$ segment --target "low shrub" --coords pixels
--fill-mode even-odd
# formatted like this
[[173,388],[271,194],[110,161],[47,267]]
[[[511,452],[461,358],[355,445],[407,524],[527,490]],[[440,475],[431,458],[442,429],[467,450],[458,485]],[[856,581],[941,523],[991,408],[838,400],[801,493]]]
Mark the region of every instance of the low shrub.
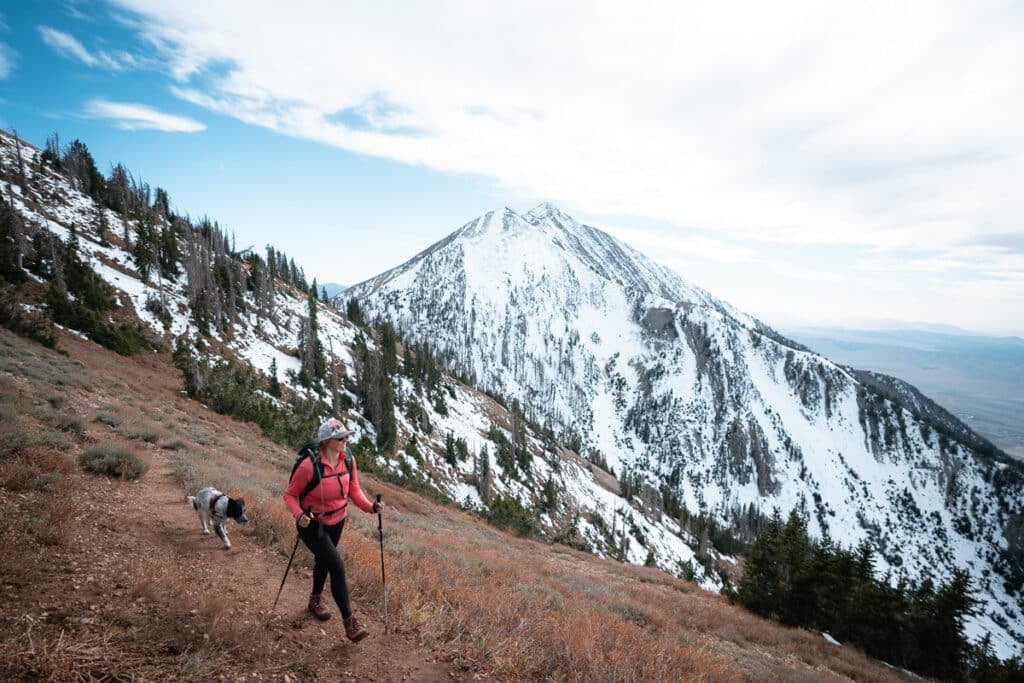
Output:
[[49,489],[59,484],[63,481],[63,475],[58,472],[48,472],[37,475],[33,480],[32,485],[33,490],[41,491]]
[[64,432],[68,432],[74,434],[76,438],[81,439],[85,437],[85,427],[80,419],[72,416],[65,415],[57,418],[57,428]]
[[69,459],[58,450],[32,443],[24,445],[21,449],[14,451],[0,459],[0,485],[11,491],[25,491],[43,488],[61,479],[61,475],[68,473],[72,467]]
[[102,411],[95,416],[94,421],[104,424],[110,427],[119,427],[122,423],[122,419],[119,417]]
[[25,311],[20,304],[13,288],[3,287],[0,291],[0,324],[15,333],[32,339],[49,348],[57,348],[57,337],[56,332],[52,324],[46,317],[34,312]]
[[133,452],[117,444],[106,443],[90,446],[79,457],[80,464],[88,470],[97,473],[120,477],[126,479],[136,479],[148,470],[148,464]]
[[131,440],[142,441],[149,443],[156,443],[158,440],[158,434],[144,427],[136,425],[130,425],[122,429],[118,430],[122,435]]

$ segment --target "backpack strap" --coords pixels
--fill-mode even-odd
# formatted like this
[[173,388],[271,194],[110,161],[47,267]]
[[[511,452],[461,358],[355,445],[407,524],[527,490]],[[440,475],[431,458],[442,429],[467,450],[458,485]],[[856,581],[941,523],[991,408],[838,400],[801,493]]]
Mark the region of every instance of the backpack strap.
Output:
[[[308,456],[312,462],[313,475],[301,494],[297,497],[301,506],[303,498],[320,484],[321,480],[324,478],[322,465],[320,461],[319,454]],[[353,457],[350,451],[346,449],[346,456],[344,460],[345,466],[345,470],[328,476],[328,478],[335,477],[339,478],[353,471]],[[348,503],[346,498],[345,504]]]
[[311,461],[313,473],[311,478],[300,495],[298,497],[300,507],[305,496],[318,486],[323,476],[322,466],[320,462],[319,455],[310,455],[309,457]]

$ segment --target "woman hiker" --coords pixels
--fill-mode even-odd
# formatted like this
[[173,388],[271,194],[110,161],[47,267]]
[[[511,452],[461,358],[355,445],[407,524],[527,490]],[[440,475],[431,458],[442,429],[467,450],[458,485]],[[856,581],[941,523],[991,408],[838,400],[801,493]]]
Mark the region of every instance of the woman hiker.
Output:
[[[321,593],[329,575],[331,592],[343,618],[346,635],[352,642],[357,642],[369,634],[352,612],[342,559],[337,548],[347,512],[347,505],[350,498],[363,512],[374,513],[384,510],[383,502],[370,502],[360,488],[354,460],[350,460],[352,472],[346,470],[346,446],[354,431],[348,430],[340,420],[332,417],[319,427],[317,438],[319,445],[319,458],[304,458],[297,467],[284,493],[285,504],[296,520],[299,536],[315,557],[312,591],[308,606],[309,611],[321,620],[330,619],[330,612]],[[321,468],[319,482],[306,491],[316,475],[314,467]]]

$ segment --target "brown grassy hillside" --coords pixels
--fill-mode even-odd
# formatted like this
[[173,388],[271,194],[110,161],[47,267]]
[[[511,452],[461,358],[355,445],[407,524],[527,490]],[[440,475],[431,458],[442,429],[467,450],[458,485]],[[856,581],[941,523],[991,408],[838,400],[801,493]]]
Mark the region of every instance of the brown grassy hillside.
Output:
[[[323,624],[306,617],[310,558],[302,547],[275,614],[269,613],[295,536],[279,496],[293,456],[288,450],[261,437],[258,428],[220,416],[180,395],[179,377],[160,354],[123,358],[73,336],[61,336],[62,355],[0,329],[0,496],[5,514],[0,518],[0,679],[81,680],[351,680],[518,680],[901,680],[904,676],[847,648],[830,645],[819,634],[784,628],[751,615],[696,587],[659,571],[602,561],[568,548],[511,537],[458,510],[443,507],[363,474],[362,485],[367,494],[381,493],[390,506],[384,520],[387,581],[387,634],[380,579],[380,556],[375,517],[354,510],[342,540],[355,606],[371,628],[371,637],[355,646],[344,641],[339,616]],[[213,485],[248,501],[252,523],[228,528],[235,547],[225,552],[215,537],[203,537],[185,495],[204,485]],[[83,450],[112,451],[119,446],[148,467],[135,481],[88,473],[77,462]]]

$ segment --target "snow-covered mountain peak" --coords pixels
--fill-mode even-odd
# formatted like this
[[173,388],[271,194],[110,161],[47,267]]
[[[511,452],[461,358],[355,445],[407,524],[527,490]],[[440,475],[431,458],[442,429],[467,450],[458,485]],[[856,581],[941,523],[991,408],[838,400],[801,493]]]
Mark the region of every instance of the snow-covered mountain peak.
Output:
[[488,212],[468,223],[455,233],[422,254],[432,253],[442,246],[460,249],[466,259],[477,258],[485,260],[488,276],[495,276],[501,271],[514,281],[523,270],[532,270],[537,275],[555,268],[573,280],[595,277],[606,284],[620,289],[631,300],[651,295],[673,305],[680,302],[697,303],[724,311],[729,307],[702,290],[688,284],[677,274],[655,263],[642,254],[603,231],[580,222],[551,203],[544,202],[523,215],[507,207]]
[[560,209],[555,205],[549,202],[543,202],[526,213],[524,217],[530,222],[536,224],[546,220],[568,226],[574,227],[579,225],[574,218]]
[[[547,203],[521,215],[509,209],[486,213],[400,267],[345,292],[374,317],[389,320],[412,342],[427,342],[457,371],[485,390],[519,401],[526,415],[575,446],[578,453],[612,473],[642,500],[641,507],[659,519],[670,508],[712,517],[719,524],[739,530],[776,509],[784,514],[795,509],[807,516],[810,532],[850,548],[867,541],[876,552],[878,574],[911,579],[945,579],[957,566],[968,570],[985,596],[985,611],[974,627],[1000,634],[1000,647],[1008,651],[1022,644],[1019,567],[1024,551],[1018,512],[1024,501],[1020,480],[1001,473],[1008,465],[976,450],[947,425],[932,418],[884,382],[867,380],[792,342],[599,229],[582,223]],[[603,516],[618,508],[594,504]],[[978,501],[1000,501],[986,509]]]
[[489,211],[464,226],[457,234],[468,239],[482,237],[486,235],[496,235],[514,233],[534,229],[532,225],[512,209],[506,206],[500,209]]

